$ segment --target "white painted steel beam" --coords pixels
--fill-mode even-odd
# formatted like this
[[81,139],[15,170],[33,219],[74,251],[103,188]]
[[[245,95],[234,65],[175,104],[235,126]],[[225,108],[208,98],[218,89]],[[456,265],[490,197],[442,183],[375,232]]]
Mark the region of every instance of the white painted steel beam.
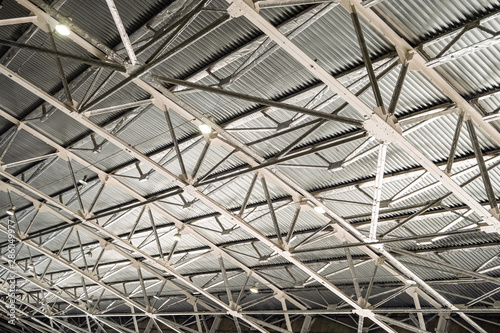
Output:
[[[0,72],[10,78],[15,82],[52,105],[108,141],[143,163],[150,167],[179,187],[187,190],[190,194],[199,199],[207,205],[222,213],[222,215],[245,230],[274,251],[296,265],[302,270],[313,277],[322,284],[327,285],[329,289],[352,306],[361,310],[361,308],[355,302],[327,280],[312,269],[293,257],[289,251],[285,251],[255,228],[248,224],[240,217],[233,214],[211,198],[203,194],[200,190],[193,187],[184,181],[180,179],[172,173],[122,140],[112,135],[91,121],[86,117],[67,106],[54,98],[4,66],[0,66]],[[198,118],[207,122],[210,120],[198,114],[192,109],[190,114],[185,111],[186,105],[170,93],[170,97],[177,100],[175,104],[156,91],[154,93],[155,101],[161,99],[165,102],[167,106],[179,113],[183,114],[191,120],[194,112]],[[136,79],[134,82],[144,88],[147,88],[147,83]],[[393,331],[388,326],[381,322],[382,327],[386,327],[389,332]],[[236,316],[242,316],[233,310],[227,310]],[[249,150],[240,142],[240,147],[247,151]],[[218,131],[224,132],[222,128],[217,128]],[[212,126],[217,126],[214,122]]]
[[[51,295],[60,300],[72,308],[73,308],[84,313],[86,317],[94,315],[82,306],[76,303],[72,302],[72,300],[64,298],[55,291],[59,290],[57,285],[52,287],[56,290],[52,290],[50,285],[48,285],[44,280],[40,280],[36,277],[31,277],[26,274],[12,269],[4,264],[0,264],[0,268],[2,268],[7,271],[18,276],[36,286],[41,289],[39,290],[44,290],[47,294]],[[64,325],[77,333],[80,333],[85,330],[80,331],[78,329],[68,325]],[[38,251],[37,247],[30,243],[23,243],[37,250]],[[7,231],[4,226],[0,226],[0,231],[7,233]],[[46,316],[48,315],[45,311],[37,310],[41,313]],[[94,316],[97,320],[101,320],[101,319]],[[112,328],[114,326],[109,326]],[[110,325],[106,323],[108,326]]]
[[[144,251],[137,248],[126,241],[114,235],[101,226],[96,223],[89,223],[81,216],[57,201],[44,194],[4,171],[0,171],[0,174],[5,177],[11,182],[19,186],[35,195],[51,205],[63,210],[90,227],[90,229],[74,226],[79,230],[86,233],[89,236],[98,239],[107,250],[112,250],[120,254],[132,262],[132,265],[141,266],[162,281],[163,277],[143,264],[124,252],[121,248],[129,249],[145,258],[149,264],[156,266],[174,276],[182,283],[195,290],[226,310],[230,314],[236,317],[243,317],[237,311],[200,287],[191,282],[163,261],[159,259],[155,259]],[[143,311],[153,318],[154,314],[140,304],[123,295],[115,289],[110,287],[96,276],[69,264],[57,255],[53,254],[32,241],[28,240],[23,243],[44,254],[53,260],[65,266],[76,273],[91,280],[98,285],[125,302]],[[35,204],[40,205],[41,203],[9,184],[1,182],[2,188],[17,193]],[[98,229],[100,233],[104,234],[118,244],[116,245],[98,237],[91,229]],[[73,222],[67,219],[49,206],[45,206],[46,209],[61,219],[69,223]],[[261,332],[265,333],[268,332],[253,322],[248,323]],[[206,308],[211,308],[211,306],[199,300],[197,301]],[[160,320],[164,324],[175,330],[178,328]],[[0,226],[0,231],[7,233],[6,227]],[[194,298],[188,294],[187,298]]]
[[500,146],[500,132],[492,125],[484,121],[482,114],[466,101],[439,73],[435,70],[427,66],[425,59],[408,43],[381,18],[371,9],[363,7],[360,0],[356,0],[348,1],[347,0],[339,2],[347,11],[352,4],[359,14],[363,16],[370,25],[384,36],[389,41],[393,44],[400,55],[405,59],[407,55],[412,54],[411,69],[418,70],[426,76],[438,89],[452,100],[472,121],[498,145]]
[[123,44],[126,50],[131,63],[133,65],[137,64],[137,59],[131,43],[122,21],[115,4],[113,0],[106,0],[106,2],[113,18],[116,27],[120,35]]
[[[230,5],[228,12],[234,16],[243,16],[264,32],[296,60],[327,85],[331,90],[339,95],[365,117],[365,126],[370,133],[382,142],[394,143],[398,145],[440,181],[460,199],[468,205],[482,217],[496,232],[500,232],[500,221],[495,217],[462,188],[450,178],[437,166],[407,140],[403,136],[397,125],[391,123],[369,107],[319,65],[297,46],[282,34],[256,11],[252,4],[242,0],[227,0]],[[399,270],[407,275],[416,276],[392,256],[391,257],[391,263],[397,264]],[[431,287],[425,290],[435,297],[440,297],[446,306],[453,306]],[[343,228],[364,239],[358,231],[346,223],[342,223]],[[339,221],[343,220],[330,210],[326,210]],[[477,326],[471,319],[464,315],[464,319]],[[359,316],[365,316],[366,311],[360,311]],[[382,246],[376,250],[384,250]],[[499,133],[495,130],[496,134],[500,137]]]
[[[479,214],[491,227],[491,231],[500,232],[500,221],[493,214],[483,207],[468,193],[448,176],[425,155],[403,136],[398,126],[393,123],[389,122],[362,101],[324,69],[320,66],[301,49],[277,30],[274,26],[262,17],[253,7],[243,0],[227,0],[231,4],[228,10],[235,15],[243,15],[256,26],[264,32],[296,60],[300,63],[314,75],[326,84],[330,89],[341,97],[366,118],[365,127],[371,135],[383,142],[394,143],[425,168],[457,197]],[[492,129],[486,133],[497,137],[500,145],[500,133],[489,124],[485,127],[479,124],[480,129]],[[455,98],[455,103],[462,108],[463,102],[477,113],[463,98]],[[359,13],[366,17],[366,9],[360,5],[355,7]],[[484,123],[481,115],[479,119],[480,123]],[[472,119],[478,124],[475,118]],[[403,54],[407,54],[406,50]]]
[[375,185],[375,188],[373,196],[371,223],[369,237],[369,241],[376,241],[377,237],[377,229],[382,193],[383,179],[385,168],[386,157],[388,145],[382,142],[379,146],[378,160],[377,165]]
[[28,16],[26,17],[20,17],[16,18],[4,19],[0,20],[0,26],[4,26],[11,25],[29,23],[34,23],[38,20],[37,16]]
[[[222,207],[219,206],[209,198],[205,198],[201,199],[206,203],[220,211],[231,220],[242,227],[270,247],[277,250],[277,252],[295,264],[300,268],[305,271],[323,284],[327,285],[330,289],[336,293],[339,291],[325,279],[312,271],[302,263],[289,256],[288,251],[283,251],[275,246],[275,244],[270,241],[256,230],[247,225],[244,221],[234,217]],[[149,165],[181,187],[186,187],[197,195],[195,189],[189,188],[189,186],[178,179],[173,175],[167,171],[156,165],[150,160],[136,151],[120,140],[116,138],[112,138],[83,117],[72,114],[72,111],[64,108],[61,110],[74,118],[100,135],[104,134],[108,138],[116,145],[120,148],[126,151],[131,155]],[[188,112],[176,103],[172,104],[171,97],[162,90],[165,104],[183,115],[192,118],[193,112]],[[151,86],[144,82],[139,80],[133,81],[147,91],[151,91]],[[208,123],[208,119],[194,112],[198,120],[193,122],[198,125],[201,120]],[[255,155],[240,143],[240,147],[248,154],[246,158],[251,158]],[[221,128],[216,129],[222,133],[226,134]],[[46,100],[47,96],[38,95]],[[58,105],[55,107],[59,108],[62,106]],[[89,43],[85,45],[89,48]],[[157,85],[153,88],[159,88]],[[340,297],[344,298],[345,294]],[[17,82],[20,82],[16,77]],[[371,316],[368,312],[369,318]],[[344,223],[341,224],[345,227]]]
[[[0,109],[0,116],[10,121],[22,129],[58,150],[59,153],[72,159],[83,166],[96,173],[111,186],[116,186],[140,201],[145,201],[146,199],[135,192],[127,186],[119,182],[119,181],[80,157],[74,153],[66,149],[28,125],[30,123],[22,122],[11,116],[6,112]],[[284,298],[299,308],[305,308],[302,304],[298,302],[284,293],[265,278],[252,270],[209,241],[200,234],[192,227],[184,224],[172,215],[156,204],[152,204],[150,207],[177,225],[185,233],[193,235],[199,240],[209,246],[214,254],[221,255],[258,280],[262,284],[274,291],[278,299]],[[153,264],[158,268],[176,276],[182,277],[179,273],[175,272],[174,268],[160,259],[156,259],[122,239],[110,233],[103,227],[88,221],[83,217],[55,200],[41,193],[15,177],[0,169],[0,173],[9,179],[12,183],[17,183],[24,188],[31,188],[31,191],[37,193],[37,197],[44,197],[47,202],[66,211],[76,218],[81,220],[91,228],[98,229],[115,241],[121,246],[129,249],[133,252],[138,253],[148,260],[148,263]],[[213,298],[213,296],[204,290],[190,282],[186,279],[182,278],[185,283],[218,304],[225,304],[221,301]],[[19,190],[5,183],[13,191]],[[146,268],[139,260],[137,264]],[[89,236],[95,238],[96,236],[89,232]],[[97,238],[99,242],[104,240]],[[204,304],[205,307],[209,306]]]

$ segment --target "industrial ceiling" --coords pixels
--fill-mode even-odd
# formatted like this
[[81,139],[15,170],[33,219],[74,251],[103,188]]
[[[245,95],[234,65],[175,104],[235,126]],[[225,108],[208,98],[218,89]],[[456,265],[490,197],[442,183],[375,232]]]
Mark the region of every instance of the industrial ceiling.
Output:
[[500,2],[492,0],[261,0],[90,0],[3,0],[0,11],[0,332],[193,332],[204,333],[227,332],[500,332],[500,149]]

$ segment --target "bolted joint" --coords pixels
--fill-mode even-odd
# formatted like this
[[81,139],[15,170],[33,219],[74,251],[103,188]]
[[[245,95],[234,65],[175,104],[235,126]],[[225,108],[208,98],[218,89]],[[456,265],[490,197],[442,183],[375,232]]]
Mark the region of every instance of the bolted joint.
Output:
[[107,241],[104,240],[104,239],[100,239],[102,240],[99,240],[99,244],[102,249],[105,250],[111,250],[113,248],[113,244],[111,242]]
[[377,257],[376,264],[379,265],[383,265],[385,261],[385,257],[381,256],[378,258]]
[[376,239],[373,243],[368,242],[370,246],[371,247],[381,252],[385,250],[386,247],[384,243],[377,243]]
[[140,268],[140,264],[137,260],[133,259],[130,259],[130,263],[131,267],[138,269]]
[[226,312],[227,314],[236,318],[242,318],[243,316],[240,312],[232,310],[227,310]]
[[187,186],[183,187],[184,192],[185,192],[189,194],[195,196],[197,194],[198,190],[197,188],[192,185],[185,185]]
[[242,307],[237,304],[233,301],[231,301],[229,305],[229,308],[233,311],[238,312],[242,310]]
[[388,144],[397,141],[402,133],[401,127],[397,121],[396,117],[386,114],[379,114],[383,111],[376,107],[371,115],[366,115],[363,125],[369,135],[375,137],[381,142]]
[[375,315],[370,309],[366,309],[358,308],[360,309],[355,309],[353,310],[353,314],[356,314],[362,317],[368,318],[373,320],[374,318],[375,320]]
[[396,47],[396,51],[398,55],[399,61],[399,63],[403,65],[403,66],[407,66],[411,70],[418,70],[417,66],[414,63],[413,58],[415,54],[415,50],[411,49],[403,49],[400,47]]
[[[226,1],[230,3],[230,5],[227,9],[227,13],[233,18],[237,18],[245,15],[245,12],[242,7],[247,5],[252,9],[257,12],[259,11],[259,8],[255,6],[253,2],[252,1],[244,0],[235,0],[237,1],[232,0],[228,0]],[[242,4],[237,2],[245,2]]]
[[[133,75],[141,71],[142,66],[138,64],[133,65],[127,64],[125,66],[126,69],[126,73],[129,75]],[[148,70],[144,75],[143,79],[146,80],[154,80],[150,72]]]
[[490,225],[486,223],[482,222],[480,223],[479,224],[479,228],[481,232],[492,233],[500,233],[500,227],[499,227],[495,225]]
[[498,220],[500,220],[500,211],[498,207],[494,207],[489,210],[489,212]]
[[191,295],[189,295],[186,299],[187,303],[192,304],[190,305],[195,305],[197,303],[198,299],[195,297]]

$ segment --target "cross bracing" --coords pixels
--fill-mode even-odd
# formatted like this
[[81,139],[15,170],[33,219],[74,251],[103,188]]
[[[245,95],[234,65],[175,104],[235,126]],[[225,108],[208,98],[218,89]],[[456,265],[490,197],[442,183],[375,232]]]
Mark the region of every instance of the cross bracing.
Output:
[[[22,287],[23,319],[46,331],[50,326],[69,331],[141,331],[214,332],[227,321],[238,331],[310,331],[327,319],[356,331],[374,330],[427,332],[439,315],[438,329],[445,330],[450,323],[472,331],[489,332],[494,322],[473,313],[495,313],[497,285],[498,176],[497,77],[482,70],[483,81],[473,74],[457,75],[473,66],[487,65],[490,52],[495,53],[497,9],[493,4],[475,5],[445,24],[435,12],[436,30],[429,34],[420,26],[400,22],[409,9],[392,1],[345,1],[173,2],[160,6],[126,7],[112,1],[94,3],[76,13],[69,2],[20,1],[5,6],[5,27],[25,24],[24,34],[6,29],[3,44],[7,46],[0,71],[4,75],[2,103],[1,170],[5,228],[1,230],[7,235],[7,220],[15,220],[18,242],[16,283]],[[59,22],[71,31],[65,38],[53,31]],[[355,324],[338,321],[350,314]],[[104,18],[91,25],[96,11]],[[44,307],[31,306],[41,297]],[[390,317],[399,307],[404,315]],[[333,29],[332,22],[344,22]]]

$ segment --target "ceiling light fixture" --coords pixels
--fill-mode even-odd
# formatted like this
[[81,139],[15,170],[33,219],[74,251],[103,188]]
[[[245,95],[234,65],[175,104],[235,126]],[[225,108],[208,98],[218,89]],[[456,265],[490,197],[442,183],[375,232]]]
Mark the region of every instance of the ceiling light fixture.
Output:
[[14,216],[16,207],[14,206],[13,205],[10,209],[6,210],[6,214],[10,216]]
[[259,292],[259,290],[257,286],[257,283],[255,283],[250,289],[249,287],[249,291],[255,294]]
[[84,175],[84,177],[78,181],[82,186],[84,186],[88,185],[88,179],[87,175]]
[[57,24],[55,27],[56,32],[60,34],[61,35],[66,36],[70,35],[71,32],[69,28],[66,26],[62,24]]
[[406,280],[406,283],[409,285],[416,285],[417,283],[413,280]]
[[203,123],[199,125],[199,127],[200,131],[204,134],[210,134],[212,132],[212,128],[208,125]]
[[178,231],[177,233],[173,235],[173,239],[176,241],[180,241],[182,237],[182,234]]

